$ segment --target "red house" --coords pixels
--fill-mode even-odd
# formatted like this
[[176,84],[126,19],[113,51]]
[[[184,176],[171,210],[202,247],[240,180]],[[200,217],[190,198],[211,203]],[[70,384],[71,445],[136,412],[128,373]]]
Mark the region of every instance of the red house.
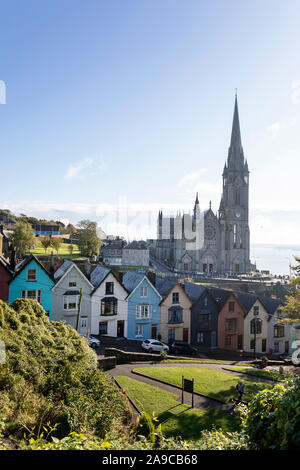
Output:
[[220,349],[235,350],[235,351],[243,349],[244,336],[244,316],[247,312],[244,306],[240,302],[237,296],[233,293],[231,293],[228,298],[225,304],[219,313],[218,322],[218,346]]
[[5,260],[5,258],[0,255],[0,299],[6,302],[8,302],[9,282],[12,278],[13,276],[13,272],[11,271],[9,263]]

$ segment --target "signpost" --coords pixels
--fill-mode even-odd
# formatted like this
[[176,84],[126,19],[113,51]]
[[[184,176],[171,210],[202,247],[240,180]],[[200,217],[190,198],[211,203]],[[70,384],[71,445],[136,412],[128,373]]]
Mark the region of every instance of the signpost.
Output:
[[191,393],[192,393],[192,409],[194,406],[194,379],[187,379],[182,376],[182,405],[184,402],[184,391]]

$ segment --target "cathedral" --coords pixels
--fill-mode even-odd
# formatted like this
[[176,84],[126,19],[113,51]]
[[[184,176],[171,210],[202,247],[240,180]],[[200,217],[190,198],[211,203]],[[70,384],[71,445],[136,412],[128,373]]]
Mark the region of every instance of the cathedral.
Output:
[[208,210],[201,212],[197,193],[192,214],[178,214],[172,217],[167,217],[160,211],[158,217],[156,246],[153,254],[158,259],[175,270],[193,273],[223,274],[228,273],[247,273],[251,270],[250,255],[249,206],[249,174],[248,165],[245,159],[242,145],[238,109],[237,96],[235,96],[235,103],[230,145],[222,176],[223,180],[222,194],[218,212],[214,213],[211,208],[211,202]]

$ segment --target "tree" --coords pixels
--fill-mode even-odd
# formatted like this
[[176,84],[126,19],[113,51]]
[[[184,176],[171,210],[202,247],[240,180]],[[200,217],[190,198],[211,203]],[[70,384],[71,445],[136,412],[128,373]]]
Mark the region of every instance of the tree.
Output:
[[76,233],[77,231],[77,230],[74,225],[70,224],[68,224],[66,228],[65,232],[70,234],[71,235]]
[[97,223],[89,220],[83,220],[79,222],[78,226],[80,230],[80,237],[78,242],[78,246],[80,251],[83,256],[91,256],[94,254],[98,254],[100,247],[102,243],[101,239],[97,236]]
[[[291,322],[296,322],[300,321],[300,289],[295,288],[291,292],[287,297],[287,302],[283,309],[286,315],[284,320]],[[290,282],[295,286],[299,285],[300,287],[300,258],[295,257],[296,262],[299,263],[298,265],[292,268],[296,275]]]
[[51,244],[56,251],[58,255],[59,249],[62,243],[62,239],[59,237],[55,237],[51,239]]
[[39,241],[41,241],[41,243],[45,250],[45,254],[47,253],[47,249],[51,246],[52,242],[53,241],[49,238],[43,238]]
[[20,222],[16,224],[13,234],[10,235],[9,240],[16,251],[22,257],[26,252],[32,248],[35,242],[35,235],[32,228],[30,224],[26,222]]

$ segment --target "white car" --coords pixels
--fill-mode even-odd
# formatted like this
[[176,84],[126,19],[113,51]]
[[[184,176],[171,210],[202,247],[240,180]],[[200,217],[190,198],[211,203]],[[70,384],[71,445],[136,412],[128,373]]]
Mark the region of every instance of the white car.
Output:
[[84,337],[88,342],[89,346],[94,349],[95,349],[100,346],[101,343],[100,340],[92,336],[87,337],[89,336],[82,334],[80,336]]
[[169,351],[169,347],[165,344],[157,340],[153,339],[147,339],[142,342],[141,346],[145,351],[152,352],[159,352],[164,351],[168,352]]

